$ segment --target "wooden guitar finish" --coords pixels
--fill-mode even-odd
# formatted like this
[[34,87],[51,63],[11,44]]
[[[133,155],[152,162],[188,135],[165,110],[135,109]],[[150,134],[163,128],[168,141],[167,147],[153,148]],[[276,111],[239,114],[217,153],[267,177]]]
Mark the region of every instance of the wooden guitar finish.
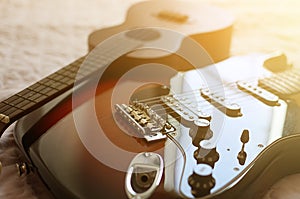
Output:
[[[220,10],[196,4],[152,1],[139,4],[130,9],[126,22],[116,27],[104,29],[93,33],[89,39],[90,54],[81,58],[46,78],[4,101],[0,103],[0,127],[1,132],[14,121],[25,115],[16,125],[16,141],[27,157],[30,165],[41,177],[56,198],[220,198],[256,198],[261,196],[267,188],[281,177],[300,171],[300,162],[293,160],[300,147],[296,144],[300,139],[297,134],[299,127],[297,120],[299,107],[293,100],[299,92],[300,73],[286,64],[285,55],[277,55],[267,58],[262,55],[235,57],[213,64],[228,57],[232,18],[226,19]],[[277,73],[264,69],[263,65],[270,69],[279,64],[282,69]],[[195,43],[204,47],[199,51],[190,49]],[[213,26],[214,22],[220,20],[221,24]],[[181,34],[190,36],[194,42]],[[210,16],[209,21],[203,16]],[[117,33],[116,37],[109,37]]]

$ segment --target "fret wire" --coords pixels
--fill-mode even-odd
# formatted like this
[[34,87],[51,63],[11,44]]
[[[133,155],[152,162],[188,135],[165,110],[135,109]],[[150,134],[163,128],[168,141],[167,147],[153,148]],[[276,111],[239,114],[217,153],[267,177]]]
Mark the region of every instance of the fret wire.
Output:
[[37,82],[27,88],[28,89],[32,91],[34,91],[40,84],[41,83]]
[[34,101],[32,102],[37,102],[35,100],[41,96],[43,94],[37,93],[32,96],[27,99]]
[[292,85],[297,89],[295,90],[299,91],[300,84],[299,79],[298,79],[293,75],[285,73],[281,75],[281,79],[283,79],[285,81],[290,80],[288,81],[290,84],[294,84]]
[[74,79],[76,75],[76,73],[73,73],[67,70],[62,70],[62,72],[61,70],[59,74],[64,76],[67,77]]
[[7,110],[5,111],[5,115],[8,115],[9,116],[14,112],[18,110],[24,111],[22,109],[18,108],[13,105],[11,105],[11,107]]
[[17,96],[21,96],[26,95],[31,92],[31,91],[26,88],[25,89],[21,91],[16,94]]
[[3,102],[8,104],[18,99],[19,99],[19,97],[14,95],[15,96],[12,96],[5,100]]
[[24,107],[31,103],[34,103],[32,101],[25,99],[23,99],[23,101],[15,106],[18,108],[24,110]]
[[[55,94],[73,84],[74,80],[72,78],[59,74],[58,72],[64,74],[60,70],[56,72],[38,82],[35,83],[27,88],[23,90],[11,97],[3,101],[0,110],[1,113],[12,117],[16,116],[22,112],[31,108],[44,100],[50,96]],[[68,75],[71,75],[73,71],[77,71],[79,67],[83,60],[82,57],[80,60],[72,63],[61,70],[68,71]],[[54,81],[58,79],[62,81]],[[72,75],[74,76],[77,74]]]
[[1,110],[2,109],[6,106],[7,106],[7,105],[1,102],[0,105],[0,112]]
[[283,77],[280,75],[274,77],[277,81],[278,79],[278,84],[280,81],[280,84],[287,88],[287,90],[291,91],[292,93],[296,91],[298,89],[294,87],[292,83],[290,83],[290,80],[288,81]]
[[[90,75],[90,74],[106,64],[111,60],[110,54],[116,52],[114,49],[120,46],[115,41],[114,45],[107,46],[101,49],[106,49],[102,52],[110,58],[110,59],[104,59],[105,63],[104,64],[102,59],[101,62],[95,62],[100,65],[87,72],[78,72],[80,67],[84,60],[85,60],[86,56],[84,56],[76,60],[55,73],[51,76],[40,81],[32,85],[27,89],[18,93],[17,97],[21,97],[20,99],[24,99],[25,94],[29,96],[29,100],[33,100],[35,101],[23,106],[24,110],[18,109],[4,103],[0,103],[0,113],[4,115],[5,121],[0,123],[0,128],[1,126],[0,133],[2,134],[7,124],[12,122],[24,115],[28,112],[36,107],[38,107],[46,103],[59,95],[64,92],[74,84],[75,78],[80,79],[87,77],[84,75]],[[40,92],[45,93],[46,91],[42,92],[46,85],[54,89],[48,92],[48,98],[46,95],[42,95],[34,89],[38,88]],[[69,76],[69,79],[63,79],[67,82],[60,82],[59,84],[55,83],[56,85],[54,86],[52,81],[57,80],[61,80],[62,78],[61,76],[65,77]],[[18,105],[19,107],[25,103],[24,100],[20,100],[23,101]],[[137,46],[132,46],[131,49],[135,49],[133,48]],[[50,92],[53,93],[53,95],[50,95]]]
[[[18,97],[18,98],[12,101],[7,102],[3,101],[5,103],[7,103],[8,109],[5,110],[5,111],[8,115],[11,111],[8,110],[13,108],[25,110],[24,107],[25,106],[31,103],[35,103],[34,102],[29,100],[26,98],[25,99],[22,95],[22,97]],[[2,110],[1,111],[2,113]]]
[[[13,101],[9,102],[6,102],[9,104],[7,105],[16,106],[16,104],[18,104],[22,102],[24,100],[22,98],[18,98]],[[4,102],[5,104],[5,101]]]
[[41,93],[41,94],[49,96],[50,94],[49,93],[53,90],[55,89],[49,87],[43,86],[45,87],[38,92]]
[[47,98],[49,96],[43,95],[42,95],[34,100],[36,101],[34,102],[38,103]]
[[3,104],[2,108],[0,108],[0,112],[2,113],[9,109],[10,107],[11,109],[11,107],[3,102],[0,103]]
[[35,89],[35,92],[42,93],[43,95],[42,90],[43,90],[47,87],[41,84]]
[[269,87],[273,90],[275,90],[280,93],[284,94],[288,94],[284,88],[281,88],[283,87],[277,84],[273,81],[270,81],[270,79],[266,79],[262,81],[261,80],[261,84],[265,86]]
[[27,90],[29,91],[25,94],[23,94],[17,93],[16,95],[21,98],[24,99],[34,102],[34,99],[38,93],[34,93],[33,91]]
[[277,84],[281,87],[286,91],[290,93],[292,92],[292,91],[289,86],[285,84],[279,79],[278,80],[278,76],[275,76],[272,81],[275,81],[273,82]]
[[37,103],[31,102],[27,104],[22,108],[25,110],[26,110],[35,105]]
[[14,117],[19,115],[20,113],[24,113],[24,110],[18,109],[16,109],[11,112],[7,114],[10,118],[14,118]]
[[103,51],[103,55],[92,60],[85,62],[85,65],[83,69],[79,70],[82,64],[86,57],[84,56],[75,61],[36,83],[21,91],[14,96],[20,98],[14,101],[15,98],[8,98],[9,101],[12,100],[12,104],[0,103],[0,113],[9,116],[10,121],[17,119],[16,116],[21,117],[21,115],[25,115],[25,111],[34,108],[34,106],[39,106],[40,103],[45,103],[50,100],[62,93],[72,86],[75,83],[76,79],[81,79],[90,75],[101,68],[109,63],[124,53],[137,47],[140,45],[135,42],[133,42],[128,45],[124,47],[117,43],[114,45],[103,49],[109,49]]
[[51,79],[57,81],[61,80],[63,77],[64,76],[60,75],[56,72],[50,76],[48,77]]
[[56,89],[51,88],[47,93],[44,93],[48,96],[50,96],[56,93],[58,90]]
[[58,91],[62,90],[68,87],[68,85],[64,84],[59,84],[57,87]]
[[40,81],[40,83],[46,86],[51,87],[53,86],[51,85],[57,82],[53,80],[48,78],[48,77]]

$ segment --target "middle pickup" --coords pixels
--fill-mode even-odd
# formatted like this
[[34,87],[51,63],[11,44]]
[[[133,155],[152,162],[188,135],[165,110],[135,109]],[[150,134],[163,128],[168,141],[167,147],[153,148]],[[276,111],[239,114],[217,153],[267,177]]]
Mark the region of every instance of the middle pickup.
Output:
[[223,112],[228,116],[233,117],[238,117],[242,116],[240,104],[239,106],[238,104],[225,99],[225,97],[221,96],[216,93],[211,92],[208,88],[203,88],[205,89],[200,89],[201,96],[213,105],[218,109]]
[[189,104],[183,96],[183,98],[177,97],[175,94],[174,96],[168,95],[170,96],[165,96],[161,97],[161,101],[168,107],[173,111],[168,112],[170,113],[170,112],[174,113],[170,115],[176,115],[175,118],[179,118],[176,116],[178,116],[188,123],[191,122],[197,121],[199,119],[205,119],[209,121],[211,120],[211,116],[209,113],[203,112],[203,111],[199,109],[196,111],[192,109],[189,108]]

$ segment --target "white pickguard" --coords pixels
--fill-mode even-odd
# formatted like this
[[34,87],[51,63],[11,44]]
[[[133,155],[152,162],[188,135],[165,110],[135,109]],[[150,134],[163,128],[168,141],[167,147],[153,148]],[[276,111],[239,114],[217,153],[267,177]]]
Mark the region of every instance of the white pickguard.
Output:
[[[210,113],[212,117],[211,122],[211,128],[213,132],[213,137],[207,141],[202,141],[203,146],[209,148],[217,147],[220,157],[219,161],[217,161],[213,170],[213,176],[216,180],[216,185],[211,191],[212,194],[236,183],[238,178],[249,168],[259,153],[269,144],[282,136],[282,132],[285,119],[287,106],[285,102],[280,100],[280,106],[268,106],[252,96],[241,91],[235,86],[235,82],[239,80],[247,80],[255,82],[261,77],[270,75],[269,71],[265,70],[262,66],[265,56],[254,54],[249,56],[234,57],[222,62],[207,67],[178,74],[178,75],[171,79],[171,89],[173,93],[184,93],[192,90],[196,90],[192,95],[188,95],[187,100],[199,102],[190,104],[190,109],[196,110],[199,108]],[[165,154],[173,154],[173,159],[168,157],[170,163],[177,158],[176,163],[168,169],[175,169],[174,176],[173,186],[169,180],[165,185],[170,190],[173,188],[176,192],[180,192],[186,197],[193,198],[190,187],[187,182],[188,177],[192,174],[196,163],[193,153],[197,148],[192,145],[192,139],[189,135],[189,129],[181,125],[176,138],[185,150],[187,160],[182,179],[181,178],[181,172],[183,168],[183,158],[179,150],[175,154],[173,150],[177,147],[166,147]],[[201,97],[199,89],[208,87],[219,92],[223,93],[225,98],[230,99],[240,105],[243,116],[239,117],[229,117]],[[241,134],[244,129],[250,130],[250,140],[245,146],[247,157],[245,165],[240,165],[237,158],[238,152],[241,150],[242,144],[240,140]],[[170,175],[170,171],[165,172]]]

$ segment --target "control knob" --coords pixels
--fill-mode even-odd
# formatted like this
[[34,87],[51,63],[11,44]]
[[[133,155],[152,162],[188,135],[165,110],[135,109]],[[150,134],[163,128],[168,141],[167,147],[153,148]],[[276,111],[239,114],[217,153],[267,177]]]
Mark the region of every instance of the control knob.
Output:
[[194,146],[198,147],[200,145],[200,141],[211,138],[213,134],[211,130],[210,129],[210,121],[206,119],[198,119],[194,121],[194,123],[193,127],[190,128],[190,132],[189,133],[193,140],[192,142]]
[[210,194],[211,189],[215,186],[215,180],[212,175],[212,169],[209,165],[205,164],[198,164],[194,169],[193,174],[189,176],[188,181],[189,186],[190,184],[191,189],[191,193],[192,193],[194,197],[201,197]]
[[216,150],[216,148],[209,149],[205,148],[204,148],[200,146],[197,150],[194,151],[194,157],[197,161],[197,165],[198,164],[204,163],[210,165],[213,169],[215,164],[219,159],[219,154]]

